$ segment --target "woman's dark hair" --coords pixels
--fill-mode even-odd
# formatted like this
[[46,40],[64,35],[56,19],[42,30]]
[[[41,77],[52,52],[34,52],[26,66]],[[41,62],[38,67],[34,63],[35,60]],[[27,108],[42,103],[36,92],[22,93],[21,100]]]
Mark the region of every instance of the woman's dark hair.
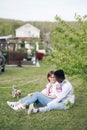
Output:
[[65,79],[65,75],[63,70],[61,69],[56,71],[55,70],[54,76],[55,74],[56,78]]
[[55,71],[51,70],[52,71],[48,72],[47,77],[48,81],[50,80],[48,79],[52,74],[53,76]]

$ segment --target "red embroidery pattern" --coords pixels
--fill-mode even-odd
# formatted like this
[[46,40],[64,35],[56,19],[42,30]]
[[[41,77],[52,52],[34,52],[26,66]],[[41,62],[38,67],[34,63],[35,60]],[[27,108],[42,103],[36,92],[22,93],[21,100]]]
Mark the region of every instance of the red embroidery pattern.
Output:
[[62,91],[62,87],[58,85],[56,87],[57,92],[61,92]]
[[51,85],[48,90],[48,96],[52,91],[52,85]]

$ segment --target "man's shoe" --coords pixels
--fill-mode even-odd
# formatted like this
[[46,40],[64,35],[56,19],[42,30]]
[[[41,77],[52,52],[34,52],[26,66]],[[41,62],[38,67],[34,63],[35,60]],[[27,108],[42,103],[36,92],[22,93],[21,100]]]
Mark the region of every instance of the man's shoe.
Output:
[[31,103],[28,110],[28,114],[29,114],[33,113],[34,109],[34,105],[32,104]]

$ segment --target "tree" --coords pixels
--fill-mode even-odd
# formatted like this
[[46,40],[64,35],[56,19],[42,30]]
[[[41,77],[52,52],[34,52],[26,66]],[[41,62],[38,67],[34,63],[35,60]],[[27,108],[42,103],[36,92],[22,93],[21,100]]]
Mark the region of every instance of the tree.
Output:
[[4,24],[0,26],[0,35],[2,36],[6,35],[13,34],[13,30],[11,26],[7,24]]
[[51,62],[51,63],[55,65],[56,69],[57,69],[61,68],[65,70],[67,74],[73,75],[74,74],[87,73],[87,54],[86,56],[87,50],[87,19],[86,21],[87,16],[80,17],[82,16],[78,15],[75,15],[76,22],[77,24],[76,28],[72,26],[71,25],[70,23],[63,21],[60,17],[56,16],[56,26],[54,30],[51,35],[51,38],[53,45],[54,50],[52,54],[48,57],[47,56],[47,60]]

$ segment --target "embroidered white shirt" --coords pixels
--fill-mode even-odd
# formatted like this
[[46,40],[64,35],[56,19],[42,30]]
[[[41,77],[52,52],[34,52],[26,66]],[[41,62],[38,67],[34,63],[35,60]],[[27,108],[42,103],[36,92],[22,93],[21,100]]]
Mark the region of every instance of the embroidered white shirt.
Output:
[[62,91],[62,88],[58,82],[53,83],[55,84],[48,83],[45,89],[40,92],[43,93],[45,95],[50,96],[54,96],[54,95],[58,97],[58,93]]

